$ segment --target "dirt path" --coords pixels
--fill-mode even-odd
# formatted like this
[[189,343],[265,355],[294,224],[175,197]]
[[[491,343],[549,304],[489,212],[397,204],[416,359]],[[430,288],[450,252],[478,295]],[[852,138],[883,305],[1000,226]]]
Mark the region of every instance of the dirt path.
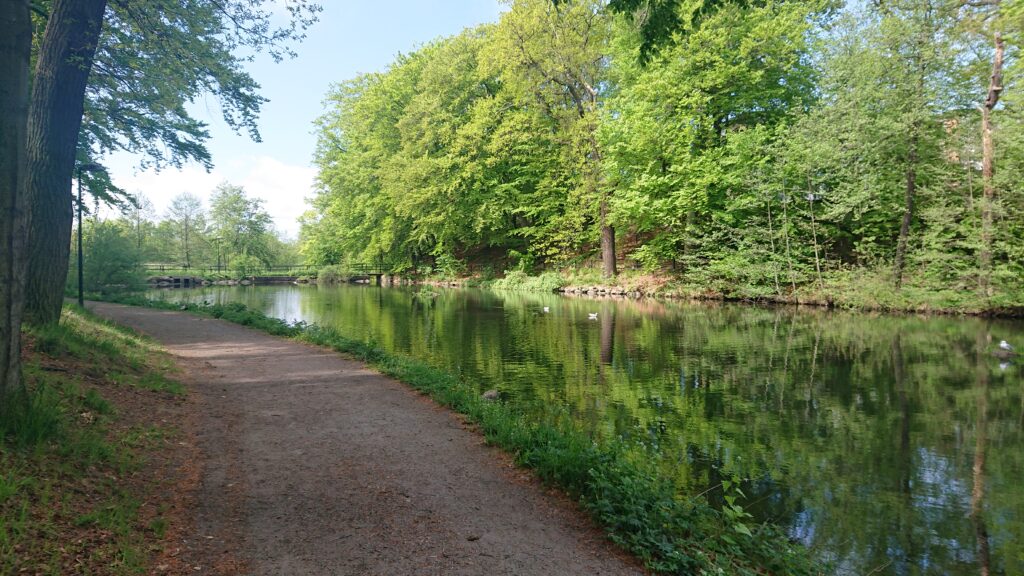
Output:
[[197,574],[224,574],[481,575],[640,574],[636,563],[618,553],[566,499],[545,493],[529,476],[511,466],[507,457],[486,445],[456,417],[403,385],[329,351],[273,337],[225,322],[187,314],[96,303],[90,306],[96,313],[154,337],[180,360],[197,401],[197,443],[202,456],[194,534],[184,542],[186,561]]

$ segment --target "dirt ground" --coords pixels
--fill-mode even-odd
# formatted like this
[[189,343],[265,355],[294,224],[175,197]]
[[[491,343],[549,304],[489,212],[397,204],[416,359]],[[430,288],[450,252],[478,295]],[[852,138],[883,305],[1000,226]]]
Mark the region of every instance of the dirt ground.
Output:
[[188,568],[193,574],[472,575],[597,575],[644,574],[636,561],[617,550],[567,498],[546,490],[501,452],[488,446],[456,416],[403,385],[333,352],[278,338],[229,323],[188,314],[97,303],[90,306],[96,313],[148,335],[162,343],[184,368],[196,413],[190,416],[198,450],[198,482],[188,499],[195,508],[187,528],[176,532],[175,569]]

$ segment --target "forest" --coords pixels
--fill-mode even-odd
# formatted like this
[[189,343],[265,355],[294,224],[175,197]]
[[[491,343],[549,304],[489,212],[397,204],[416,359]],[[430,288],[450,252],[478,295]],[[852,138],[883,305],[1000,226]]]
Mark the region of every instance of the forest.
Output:
[[302,251],[312,264],[381,261],[396,271],[473,275],[599,268],[607,281],[622,273],[662,274],[688,293],[734,298],[783,300],[812,294],[822,301],[880,302],[898,306],[990,310],[1021,305],[1024,197],[1020,183],[1024,153],[1016,81],[1021,8],[1005,0],[901,0],[846,4],[827,1],[690,1],[512,0],[498,22],[434,41],[396,59],[386,70],[339,82],[328,95],[317,129],[317,190],[303,223]]

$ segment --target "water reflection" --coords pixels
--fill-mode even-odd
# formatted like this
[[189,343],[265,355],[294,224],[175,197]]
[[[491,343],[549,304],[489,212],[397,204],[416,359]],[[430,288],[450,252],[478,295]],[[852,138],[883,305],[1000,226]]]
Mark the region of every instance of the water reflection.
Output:
[[165,297],[222,302],[240,301],[278,317],[336,326],[345,333],[450,370],[543,417],[565,413],[596,439],[622,438],[636,446],[637,456],[655,460],[662,474],[675,480],[684,494],[701,494],[734,474],[747,479],[743,486],[749,510],[759,518],[779,523],[844,574],[1024,574],[1024,444],[1024,387],[1019,366],[993,355],[1000,341],[1024,343],[1024,324],[1011,322],[937,317],[906,317],[720,305],[686,305],[660,302],[574,299],[550,295],[438,290],[436,297],[411,290],[368,287],[248,287],[161,293]]

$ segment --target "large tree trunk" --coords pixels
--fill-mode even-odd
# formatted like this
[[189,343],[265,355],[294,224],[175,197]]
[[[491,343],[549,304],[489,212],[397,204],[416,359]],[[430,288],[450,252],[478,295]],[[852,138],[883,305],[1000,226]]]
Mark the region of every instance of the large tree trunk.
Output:
[[28,246],[29,259],[27,281],[26,319],[37,324],[53,323],[59,320],[68,265],[73,212],[71,190],[79,131],[83,114],[85,90],[102,23],[106,0],[54,0],[37,61],[31,100],[28,127],[28,188],[31,198],[31,224]]
[[26,165],[25,149],[29,95],[29,71],[32,31],[28,0],[0,0],[0,69],[0,411],[8,394],[21,386],[20,332],[24,302],[24,271],[25,259],[24,246],[28,223],[27,201],[23,184]]
[[992,112],[999,100],[1002,89],[1002,75],[1004,44],[1001,34],[997,32],[994,36],[995,50],[993,60],[993,67],[986,99],[981,108],[982,116],[982,165],[983,193],[981,213],[981,246],[979,256],[979,286],[983,296],[989,297],[993,294],[991,283],[993,230],[993,207],[996,197],[996,191],[994,181],[994,162],[995,148],[993,139]]

